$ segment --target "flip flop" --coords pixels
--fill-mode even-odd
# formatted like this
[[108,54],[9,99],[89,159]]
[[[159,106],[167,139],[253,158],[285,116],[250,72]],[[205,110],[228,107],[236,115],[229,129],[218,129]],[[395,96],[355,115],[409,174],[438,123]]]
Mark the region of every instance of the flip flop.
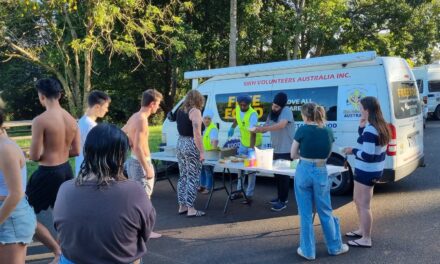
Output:
[[363,235],[358,234],[353,231],[351,231],[345,234],[346,237],[357,238],[361,238],[362,236]]
[[354,240],[351,240],[350,242],[349,240],[347,244],[352,247],[368,248],[370,248],[373,246],[371,245],[363,245],[359,243]]
[[195,214],[191,215],[187,215],[187,217],[201,217],[206,215],[206,213],[202,211],[198,211],[198,209]]
[[187,213],[188,211],[189,210],[185,210],[177,213],[180,215],[182,215]]

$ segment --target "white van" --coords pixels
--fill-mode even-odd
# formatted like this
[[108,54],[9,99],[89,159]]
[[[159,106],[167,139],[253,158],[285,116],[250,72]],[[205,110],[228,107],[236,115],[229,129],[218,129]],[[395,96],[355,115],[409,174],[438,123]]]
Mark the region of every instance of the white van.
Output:
[[419,92],[422,98],[424,103],[427,107],[428,116],[429,114],[440,120],[440,64],[432,64],[419,67],[413,68],[413,72],[418,86]]
[[[345,146],[355,146],[358,135],[359,111],[359,100],[365,96],[374,96],[379,98],[385,119],[390,123],[392,138],[388,147],[388,154],[382,182],[396,181],[412,173],[424,161],[423,144],[423,122],[419,97],[415,80],[411,71],[404,59],[392,57],[377,57],[374,51],[298,60],[189,72],[185,72],[185,79],[192,79],[192,88],[200,91],[207,98],[205,107],[214,110],[214,122],[218,124],[220,146],[227,140],[227,132],[235,115],[235,102],[238,95],[247,94],[252,96],[252,107],[258,112],[260,123],[265,121],[275,94],[283,90],[288,96],[288,106],[293,111],[296,126],[303,125],[300,113],[301,104],[313,101],[325,107],[328,121],[327,126],[332,128],[336,140],[328,163],[339,165],[344,164],[344,157],[340,150]],[[350,166],[351,170],[333,179],[332,194],[343,194],[352,187],[353,166]],[[165,120],[162,131],[167,146],[175,146],[178,136],[175,122]],[[270,142],[270,134],[266,132],[263,136],[263,144]],[[173,108],[173,113],[180,107],[182,100]],[[350,165],[355,163],[352,155],[348,160]]]

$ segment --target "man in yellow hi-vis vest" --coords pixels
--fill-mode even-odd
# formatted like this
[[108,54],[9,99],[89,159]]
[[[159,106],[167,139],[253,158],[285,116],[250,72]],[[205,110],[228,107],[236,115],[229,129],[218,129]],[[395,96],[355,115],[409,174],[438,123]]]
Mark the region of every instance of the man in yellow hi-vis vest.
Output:
[[[254,148],[256,146],[261,146],[262,136],[263,135],[254,133],[249,130],[257,126],[258,124],[258,115],[256,111],[250,106],[252,99],[249,95],[241,95],[237,97],[237,105],[235,111],[235,119],[228,133],[228,137],[232,137],[235,129],[238,125],[240,132],[240,146],[238,150],[238,155],[247,155],[249,150]],[[246,195],[248,199],[244,202],[246,203],[252,201],[252,197],[254,192],[256,176],[254,173],[248,175],[248,185],[246,191]],[[235,193],[231,199],[237,199],[242,197],[242,193]],[[238,181],[237,186],[237,190],[242,190],[241,182],[242,181]]]

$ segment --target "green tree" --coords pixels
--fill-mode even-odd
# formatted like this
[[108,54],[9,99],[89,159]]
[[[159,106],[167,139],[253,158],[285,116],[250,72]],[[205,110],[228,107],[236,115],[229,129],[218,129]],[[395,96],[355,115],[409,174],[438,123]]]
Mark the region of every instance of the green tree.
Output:
[[154,5],[150,1],[138,0],[121,1],[99,0],[80,1],[76,0],[62,0],[40,1],[22,0],[20,1],[9,1],[1,5],[0,18],[1,24],[0,37],[3,37],[3,44],[7,49],[2,55],[8,59],[17,58],[26,60],[41,66],[47,71],[57,76],[62,84],[71,112],[78,115],[83,111],[87,96],[91,89],[92,85],[93,61],[96,54],[107,54],[109,63],[115,54],[121,54],[136,58],[138,63],[134,68],[141,66],[143,62],[142,51],[148,51],[157,56],[162,55],[171,42],[170,36],[181,22],[180,18],[174,15],[176,9],[191,6],[187,3],[180,5],[179,0],[172,0],[162,6]]
[[351,23],[346,24],[341,35],[341,47],[344,52],[349,52],[365,50],[376,50],[380,55],[389,56],[400,56],[404,58],[410,58],[418,64],[424,64],[430,62],[433,50],[438,44],[440,40],[439,29],[440,1],[436,0],[415,1],[395,0],[362,0],[358,1],[351,1],[348,9],[347,16]]

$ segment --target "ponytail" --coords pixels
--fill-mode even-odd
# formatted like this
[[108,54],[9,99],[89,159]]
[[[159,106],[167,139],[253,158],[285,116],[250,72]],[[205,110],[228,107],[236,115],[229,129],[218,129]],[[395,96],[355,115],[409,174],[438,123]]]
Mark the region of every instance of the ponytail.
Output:
[[304,104],[301,108],[301,113],[308,119],[313,122],[317,123],[319,127],[324,127],[325,125],[326,120],[326,116],[324,107],[312,102],[313,103],[308,103]]
[[314,117],[314,121],[317,123],[319,127],[324,127],[326,121],[326,117],[324,108],[323,107],[319,105],[315,105]]

